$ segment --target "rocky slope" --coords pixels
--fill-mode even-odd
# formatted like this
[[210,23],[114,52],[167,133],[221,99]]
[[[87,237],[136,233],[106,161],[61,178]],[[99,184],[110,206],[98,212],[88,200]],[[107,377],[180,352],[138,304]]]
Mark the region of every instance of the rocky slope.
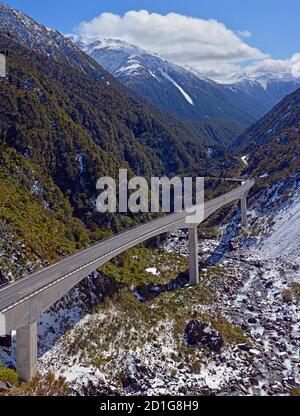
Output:
[[[199,241],[200,278],[202,283],[193,289],[187,286],[187,241],[185,232],[172,234],[159,250],[136,248],[105,266],[46,313],[39,324],[40,373],[46,375],[49,369],[57,376],[64,376],[69,384],[70,394],[98,395],[103,394],[139,395],[143,394],[216,395],[284,395],[297,394],[300,386],[299,361],[300,297],[299,218],[300,196],[299,191],[300,177],[288,181],[281,181],[259,195],[250,196],[249,226],[242,231],[239,224],[239,211],[233,206],[216,234]],[[10,348],[1,349],[1,361],[12,365]],[[281,198],[288,189],[289,200]],[[199,234],[205,236],[205,228]]]
[[5,34],[22,45],[28,47],[38,53],[59,62],[63,61],[76,68],[84,71],[97,79],[101,79],[103,75],[98,65],[78,48],[68,39],[54,29],[48,29],[20,11],[16,10],[4,3],[0,1],[0,33]]
[[[80,294],[77,289],[44,316],[39,326],[40,340],[40,357],[39,367],[42,374],[51,371],[66,378],[74,394],[129,394],[261,395],[286,395],[295,394],[300,385],[299,362],[300,284],[299,273],[300,262],[299,253],[299,177],[290,188],[292,198],[283,204],[280,198],[280,183],[267,194],[274,208],[265,209],[266,193],[251,206],[249,227],[242,233],[238,226],[239,212],[233,212],[232,220],[221,228],[219,237],[200,241],[201,283],[197,288],[186,287],[186,274],[179,274],[186,269],[187,242],[185,233],[176,233],[170,237],[159,252],[141,251],[137,249],[127,254],[126,265],[122,261],[103,269],[86,283]],[[1,352],[4,361],[10,358]],[[85,298],[84,293],[91,293]]]
[[95,41],[84,38],[72,37],[78,46],[85,51],[106,69],[123,83],[156,105],[165,109],[179,117],[190,120],[203,122],[213,119],[227,119],[242,125],[246,125],[252,120],[251,116],[239,108],[222,93],[222,88],[215,82],[185,68],[173,64],[157,56],[126,42],[111,39],[100,41]]

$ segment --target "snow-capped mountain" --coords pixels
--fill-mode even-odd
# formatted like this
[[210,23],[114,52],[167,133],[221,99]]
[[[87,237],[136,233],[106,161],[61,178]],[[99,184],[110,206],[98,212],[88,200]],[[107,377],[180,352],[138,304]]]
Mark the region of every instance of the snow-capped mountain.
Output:
[[296,78],[290,73],[283,74],[261,73],[256,73],[254,74],[244,74],[240,76],[240,78],[229,84],[224,84],[224,87],[229,95],[238,102],[244,108],[251,108],[256,116],[260,117],[270,110],[286,96],[300,87],[300,78]]
[[256,119],[250,113],[237,106],[220,84],[201,76],[196,71],[173,64],[156,55],[123,41],[111,39],[103,40],[98,40],[73,36],[71,39],[108,71],[123,83],[148,100],[153,104],[166,110],[183,119],[200,122],[205,122],[209,120],[226,119],[242,127],[246,126]]
[[72,36],[72,40],[106,69],[123,83],[148,100],[153,104],[174,114],[180,118],[200,122],[211,120],[228,120],[243,128],[260,118],[284,97],[300,86],[300,79],[295,78],[291,75],[279,76],[268,74],[243,75],[240,79],[234,79],[231,83],[221,84],[203,76],[196,70],[187,66],[182,67],[169,62],[154,54],[120,40],[112,39],[101,40],[76,36]]
[[[72,41],[53,29],[49,29],[35,21],[21,12],[17,11],[3,3],[0,3],[0,34],[8,39],[8,41],[20,44],[47,58],[53,59],[65,65],[69,65],[78,69],[79,68],[90,75],[95,79],[104,81],[112,88],[120,89],[120,84],[90,56],[75,45]],[[210,119],[211,108],[200,117],[202,124],[191,125],[182,121],[174,120],[167,114],[163,113],[152,107],[151,112],[155,112],[155,117],[161,118],[163,123],[169,125],[172,130],[176,125],[177,133],[186,138],[194,137],[198,141],[211,144],[226,145],[236,139],[243,129],[224,117],[221,121],[216,122]],[[189,92],[185,92],[183,88],[180,91],[180,81],[176,87],[171,81],[172,75],[166,72],[162,66],[162,73],[165,73],[164,78],[160,72],[158,76],[165,80],[166,85],[171,89],[171,94],[166,87],[167,102],[165,108],[167,109],[173,105],[177,110],[178,114],[183,113],[189,114],[190,109],[195,107],[186,100],[192,101]],[[161,85],[158,81],[154,86],[157,90],[154,94],[161,100]],[[145,87],[147,93],[152,91],[152,86],[144,82],[141,78],[141,83],[140,88]],[[142,51],[137,51],[137,48],[131,47],[131,51],[126,54],[130,56],[134,53],[140,56],[144,54]],[[207,106],[214,108],[212,99],[207,98]],[[123,56],[119,56],[116,65],[123,66],[121,62]],[[138,65],[133,62],[131,62],[131,70]],[[123,94],[128,95],[129,91],[123,90]],[[93,51],[92,45],[89,49],[91,54]],[[108,51],[112,49],[112,45],[109,45]],[[148,74],[151,79],[155,80],[155,78]],[[126,46],[123,43],[121,50]],[[245,125],[249,124],[248,119]],[[133,101],[137,101],[136,96]],[[222,118],[219,113],[218,118]],[[116,46],[113,51],[116,52]],[[131,73],[129,69],[127,73]],[[110,59],[113,62],[112,56]]]

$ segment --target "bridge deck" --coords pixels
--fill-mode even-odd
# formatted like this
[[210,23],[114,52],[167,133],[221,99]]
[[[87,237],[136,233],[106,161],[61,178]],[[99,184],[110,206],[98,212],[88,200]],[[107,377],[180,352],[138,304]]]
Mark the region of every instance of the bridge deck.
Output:
[[[185,223],[186,217],[192,214],[185,212],[171,214],[115,235],[83,250],[71,255],[16,282],[8,285],[0,290],[0,314],[4,314],[9,310],[21,303],[59,283],[65,279],[71,278],[80,272],[80,276],[86,271],[86,276],[109,260],[127,249],[155,236],[174,229],[181,228],[189,228]],[[211,214],[229,203],[233,201],[242,198],[254,185],[254,180],[248,180],[241,186],[215,199],[205,202],[204,219],[208,218]]]

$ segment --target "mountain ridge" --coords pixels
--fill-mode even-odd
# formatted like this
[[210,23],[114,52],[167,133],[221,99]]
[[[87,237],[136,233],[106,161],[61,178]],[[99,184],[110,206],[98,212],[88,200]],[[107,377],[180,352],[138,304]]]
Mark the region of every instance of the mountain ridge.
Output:
[[183,67],[172,63],[160,57],[141,48],[116,39],[109,39],[99,40],[74,35],[70,37],[78,47],[86,52],[126,86],[130,88],[156,106],[165,110],[182,119],[197,122],[199,126],[204,123],[218,124],[220,120],[226,120],[235,124],[235,129],[241,132],[255,121],[260,118],[285,96],[300,86],[300,80],[290,76],[279,77],[271,74],[244,75],[241,79],[236,78],[229,83],[221,84],[202,76],[199,72],[187,66]]

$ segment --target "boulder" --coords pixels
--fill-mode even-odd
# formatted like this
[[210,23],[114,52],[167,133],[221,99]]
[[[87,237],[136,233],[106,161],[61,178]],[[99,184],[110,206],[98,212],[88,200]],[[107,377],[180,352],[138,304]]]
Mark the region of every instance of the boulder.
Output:
[[11,346],[11,336],[9,335],[5,336],[0,336],[0,347],[10,348]]
[[9,390],[6,384],[7,383],[5,383],[1,381],[0,382],[0,393],[3,393],[8,391]]
[[220,353],[222,348],[224,344],[224,341],[222,337],[219,332],[214,329],[210,324],[200,322],[199,320],[191,320],[188,324],[185,330],[185,337],[188,345],[193,346],[207,347],[214,352]]

